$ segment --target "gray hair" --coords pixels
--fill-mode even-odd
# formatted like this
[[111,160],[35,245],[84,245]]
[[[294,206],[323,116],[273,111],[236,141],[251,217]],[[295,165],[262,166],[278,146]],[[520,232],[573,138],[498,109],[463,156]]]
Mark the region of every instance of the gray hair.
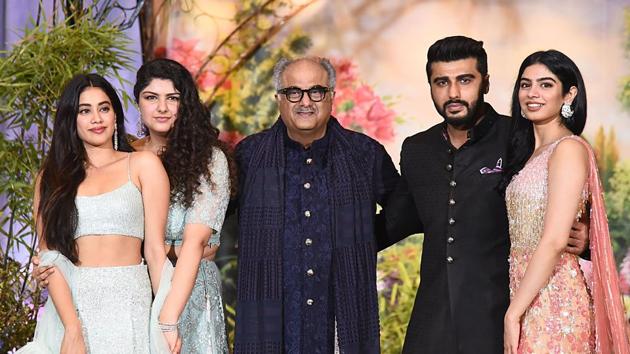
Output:
[[288,66],[299,61],[306,60],[319,64],[327,73],[328,77],[328,87],[332,90],[334,90],[336,82],[336,72],[333,66],[329,60],[325,58],[317,57],[304,57],[293,59],[288,59],[283,57],[278,61],[274,67],[273,72],[273,81],[276,91],[282,89],[281,82],[282,75]]

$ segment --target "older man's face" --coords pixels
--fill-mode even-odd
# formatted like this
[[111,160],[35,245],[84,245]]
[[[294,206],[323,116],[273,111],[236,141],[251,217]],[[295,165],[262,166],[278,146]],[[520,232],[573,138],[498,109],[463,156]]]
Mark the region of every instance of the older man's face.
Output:
[[[321,138],[325,135],[327,122],[329,120],[332,109],[333,92],[325,92],[322,100],[318,102],[314,102],[305,91],[300,101],[294,103],[289,101],[287,95],[279,93],[275,96],[278,103],[281,117],[287,128],[289,137],[293,140],[306,146],[310,145],[313,141]],[[289,88],[291,87],[306,90],[319,87],[328,88],[328,77],[327,73],[323,67],[317,63],[309,60],[300,60],[289,65],[285,70],[281,78],[281,88]],[[315,94],[314,98],[318,99]]]

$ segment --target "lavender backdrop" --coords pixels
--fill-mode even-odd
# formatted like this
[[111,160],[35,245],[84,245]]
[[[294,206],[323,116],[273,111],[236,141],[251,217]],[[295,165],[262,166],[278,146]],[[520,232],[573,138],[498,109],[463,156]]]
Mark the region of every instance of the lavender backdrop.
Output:
[[[37,16],[39,5],[39,0],[0,0],[0,50],[10,50],[15,43],[20,40],[25,29],[33,27]],[[142,63],[140,33],[139,23],[137,19],[125,33],[131,41],[131,46],[134,71],[120,71],[121,76],[129,82],[121,87],[117,80],[111,80],[112,84],[119,90],[125,90],[131,94],[135,77],[135,72]],[[129,133],[135,134],[137,129],[138,113],[134,105],[130,103],[126,108],[126,128]],[[26,262],[28,255],[23,248],[11,249],[8,255],[19,262]],[[42,1],[46,18],[53,19],[52,7],[53,1]],[[108,18],[112,22],[119,22],[124,14],[120,12],[112,12]],[[121,5],[131,7],[136,4],[136,0],[117,0]],[[58,10],[56,14],[58,20],[63,18],[62,10]],[[0,125],[0,133],[8,133],[5,126]],[[0,194],[0,205],[6,202],[6,197]],[[6,247],[6,239],[0,239],[1,244]],[[93,1],[87,0],[84,5],[90,5]]]

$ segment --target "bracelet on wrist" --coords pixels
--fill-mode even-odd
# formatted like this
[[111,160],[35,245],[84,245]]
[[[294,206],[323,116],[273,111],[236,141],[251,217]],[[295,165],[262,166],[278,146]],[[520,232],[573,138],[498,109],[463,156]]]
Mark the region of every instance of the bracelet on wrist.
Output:
[[171,332],[176,331],[178,327],[179,321],[175,322],[177,323],[168,323],[158,322],[158,328],[159,328],[161,332]]

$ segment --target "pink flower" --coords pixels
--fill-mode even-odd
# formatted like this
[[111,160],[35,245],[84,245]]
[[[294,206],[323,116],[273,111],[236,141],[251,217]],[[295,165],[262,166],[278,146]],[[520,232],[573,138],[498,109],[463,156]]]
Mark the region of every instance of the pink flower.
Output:
[[160,47],[155,48],[154,52],[154,56],[157,58],[165,58],[167,55],[167,51],[165,47],[164,46],[160,46]]
[[376,99],[373,103],[367,116],[370,128],[368,134],[378,140],[384,142],[393,140],[394,136],[393,126],[392,124],[395,118],[395,114],[394,111],[387,107],[385,105],[380,99]]
[[630,295],[630,250],[629,248],[621,264],[619,275],[621,292],[626,295]]
[[[197,79],[197,84],[200,90],[205,91],[218,85],[222,78],[221,76],[217,75],[212,72],[208,70],[204,70]],[[232,85],[231,81],[228,79],[222,83],[221,87],[227,90],[231,89]]]
[[235,147],[244,137],[240,132],[236,131],[221,131],[219,134],[219,140],[223,141],[223,142],[227,143],[230,148],[234,149]]
[[[198,39],[181,40],[174,37],[171,47],[165,50],[169,58],[178,62],[184,66],[195,77],[207,58],[207,54],[195,48],[199,41]],[[222,69],[210,62],[197,77],[196,82],[201,91],[205,91],[214,87],[220,82],[222,78],[220,74],[215,74],[221,72]],[[221,87],[228,90],[233,86],[230,80],[226,80],[222,83]],[[224,55],[228,52],[223,50]]]
[[199,71],[206,55],[201,51],[194,49],[199,41],[200,40],[194,38],[189,40],[181,40],[174,37],[171,47],[167,48],[167,57],[178,62],[184,66],[194,75]]
[[342,89],[353,84],[358,78],[356,71],[356,65],[350,59],[346,58],[332,58],[331,62],[335,68],[336,72],[336,85],[338,89]]
[[333,108],[333,114],[339,121],[341,125],[347,128],[364,133],[369,136],[382,142],[388,142],[394,139],[393,123],[396,115],[394,111],[385,105],[381,98],[375,94],[372,88],[365,84],[352,83],[352,85],[343,85],[337,92]]

